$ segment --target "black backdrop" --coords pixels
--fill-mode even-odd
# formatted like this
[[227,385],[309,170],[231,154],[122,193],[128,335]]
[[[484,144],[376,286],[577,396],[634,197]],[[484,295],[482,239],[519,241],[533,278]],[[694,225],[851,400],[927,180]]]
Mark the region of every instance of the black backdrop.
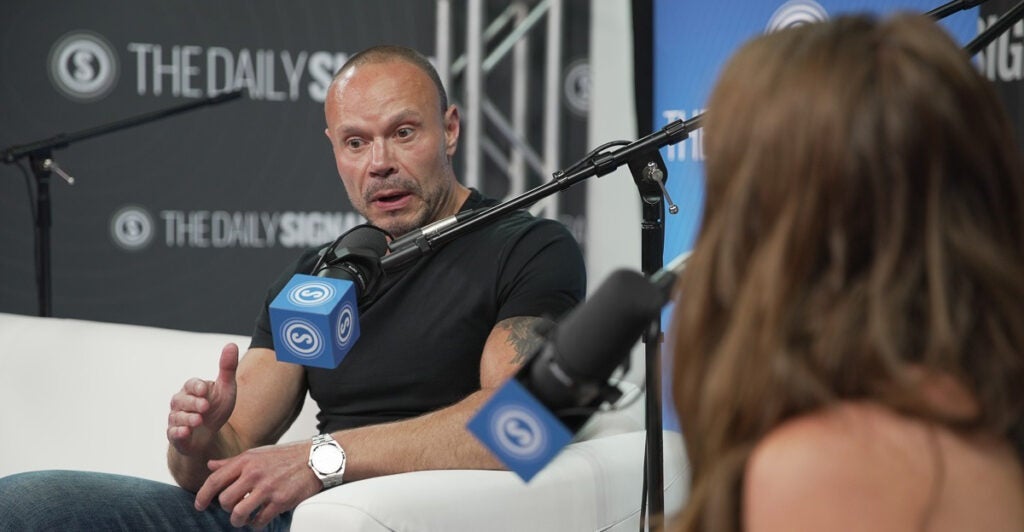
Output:
[[[147,112],[193,102],[238,85],[248,89],[248,98],[194,111],[78,143],[54,153],[59,164],[78,179],[74,187],[52,178],[53,214],[52,244],[53,315],[204,331],[248,333],[268,283],[306,246],[330,240],[361,220],[347,202],[323,132],[322,98],[331,74],[349,54],[376,43],[404,44],[434,56],[434,2],[413,0],[363,1],[186,0],[133,2],[26,0],[6,3],[0,26],[0,148],[87,128]],[[0,312],[37,313],[31,190],[15,165],[0,166]],[[586,2],[569,2],[565,25],[563,66],[587,59],[589,17]],[[563,116],[563,164],[585,153],[586,113],[566,111]],[[584,223],[582,186],[561,195],[563,215],[582,239]],[[501,107],[508,98],[508,72],[499,66],[488,79],[485,91]],[[454,1],[454,54],[460,53],[463,40],[463,2]],[[501,197],[509,189],[490,165],[484,192]],[[531,104],[530,126],[540,124],[542,108]],[[530,86],[539,87],[544,73],[538,62]],[[490,1],[486,11],[493,17],[505,2]],[[531,47],[533,57],[544,57],[540,41]]]

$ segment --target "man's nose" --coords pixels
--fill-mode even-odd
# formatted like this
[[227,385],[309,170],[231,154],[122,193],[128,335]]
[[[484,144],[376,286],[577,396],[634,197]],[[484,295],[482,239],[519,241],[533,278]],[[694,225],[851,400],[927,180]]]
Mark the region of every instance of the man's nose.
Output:
[[387,140],[380,140],[374,142],[371,148],[371,156],[370,175],[377,177],[387,177],[397,172],[397,168],[394,161],[392,148]]

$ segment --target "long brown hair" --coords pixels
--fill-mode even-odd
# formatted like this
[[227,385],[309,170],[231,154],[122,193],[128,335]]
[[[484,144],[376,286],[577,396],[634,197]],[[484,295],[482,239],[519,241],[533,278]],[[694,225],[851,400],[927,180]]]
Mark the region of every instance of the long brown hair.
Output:
[[[674,394],[693,472],[690,500],[678,525],[687,530],[738,530],[741,525],[743,470],[756,442],[784,421],[840,400],[868,400],[959,430],[980,430],[1003,436],[1018,428],[1024,409],[1024,183],[1020,159],[1006,115],[989,82],[979,75],[956,44],[932,20],[903,14],[881,22],[864,16],[845,17],[762,36],[744,46],[727,65],[710,99],[705,123],[706,203],[698,241],[677,289],[672,329],[674,348]],[[977,416],[956,419],[930,408],[918,394],[910,367],[953,376],[971,392],[979,405]]]

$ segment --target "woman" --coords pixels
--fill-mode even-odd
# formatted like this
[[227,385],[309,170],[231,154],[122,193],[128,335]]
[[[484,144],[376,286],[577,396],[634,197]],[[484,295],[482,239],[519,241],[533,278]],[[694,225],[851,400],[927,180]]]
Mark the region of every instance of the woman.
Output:
[[674,393],[694,475],[689,503],[672,527],[685,530],[1024,530],[1024,484],[1021,433],[1024,410],[1024,175],[1009,123],[990,84],[975,71],[966,55],[938,26],[924,17],[900,16],[883,21],[854,16],[765,35],[744,46],[726,67],[710,99],[706,122],[706,205],[699,238],[679,286],[673,327],[675,348]]

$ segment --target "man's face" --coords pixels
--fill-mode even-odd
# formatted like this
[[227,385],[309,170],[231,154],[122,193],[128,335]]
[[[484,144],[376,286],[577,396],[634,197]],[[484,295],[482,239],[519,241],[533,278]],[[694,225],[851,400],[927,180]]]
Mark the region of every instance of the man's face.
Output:
[[351,68],[331,85],[325,104],[326,133],[332,144],[338,172],[353,206],[371,223],[388,231],[396,237],[416,228],[455,213],[464,199],[451,167],[450,158],[455,152],[459,131],[458,111],[453,105],[442,116],[437,90],[428,76],[416,66],[399,59],[385,62],[364,64]]

